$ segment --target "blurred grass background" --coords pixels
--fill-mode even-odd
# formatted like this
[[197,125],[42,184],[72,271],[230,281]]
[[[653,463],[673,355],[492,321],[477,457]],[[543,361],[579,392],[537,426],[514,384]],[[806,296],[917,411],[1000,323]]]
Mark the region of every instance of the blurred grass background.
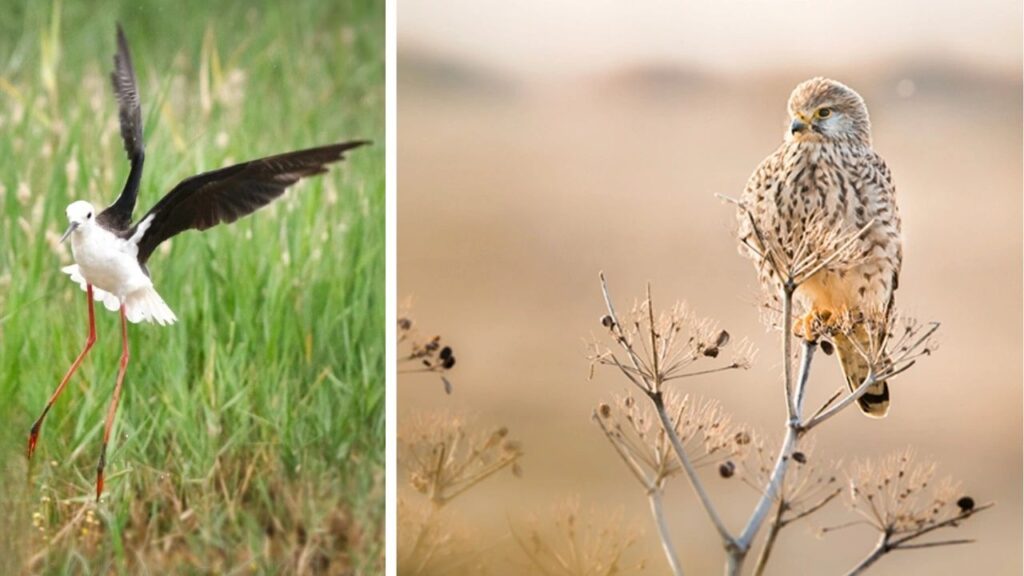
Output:
[[[0,27],[0,418],[0,573],[359,573],[379,571],[383,565],[384,329],[384,11],[383,2],[136,2],[107,0],[93,3],[57,2],[6,3]],[[271,207],[233,225],[175,237],[150,262],[156,287],[181,320],[171,328],[131,325],[132,358],[108,460],[107,492],[99,508],[92,504],[99,446],[120,352],[116,315],[97,309],[98,342],[44,425],[31,479],[26,483],[25,445],[29,427],[84,342],[87,324],[84,294],[59,270],[70,261],[70,250],[56,242],[65,225],[64,207],[77,198],[105,206],[117,196],[128,171],[109,82],[116,20],[125,27],[139,79],[147,152],[137,216],[186,176],[256,157],[356,138],[374,139],[374,146],[358,150],[324,176],[299,184]]]

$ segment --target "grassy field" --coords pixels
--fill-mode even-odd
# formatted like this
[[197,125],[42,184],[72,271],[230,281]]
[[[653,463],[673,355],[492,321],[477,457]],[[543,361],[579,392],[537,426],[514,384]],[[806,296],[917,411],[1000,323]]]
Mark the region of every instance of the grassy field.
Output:
[[[377,2],[209,3],[193,0],[156,4],[112,0],[95,3],[26,2],[7,7],[0,29],[0,431],[0,573],[166,573],[375,573],[383,566],[384,328],[384,6]],[[376,145],[356,151],[327,175],[300,184],[273,206],[233,225],[178,236],[149,261],[157,288],[181,321],[173,326],[131,325],[132,358],[108,459],[106,492],[100,506],[93,503],[95,468],[120,350],[117,315],[97,309],[98,342],[44,425],[31,477],[24,453],[29,427],[86,339],[85,295],[60,272],[71,251],[56,241],[66,225],[64,206],[78,198],[104,206],[118,195],[127,172],[109,81],[116,20],[124,25],[141,85],[147,154],[137,216],[185,176],[249,158],[355,138],[372,138]]]

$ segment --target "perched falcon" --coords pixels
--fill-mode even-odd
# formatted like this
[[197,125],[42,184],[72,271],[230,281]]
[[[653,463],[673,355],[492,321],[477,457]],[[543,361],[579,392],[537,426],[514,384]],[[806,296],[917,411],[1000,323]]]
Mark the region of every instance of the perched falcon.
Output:
[[[799,84],[791,93],[788,104],[790,124],[780,147],[760,164],[747,183],[741,202],[745,209],[739,213],[740,250],[756,261],[762,287],[772,295],[780,294],[780,278],[746,243],[757,246],[756,231],[779,238],[797,238],[812,221],[852,234],[875,221],[859,240],[860,258],[847,267],[833,266],[820,271],[797,287],[795,300],[807,313],[797,324],[806,338],[814,338],[809,329],[813,320],[862,317],[869,313],[889,314],[898,282],[902,256],[900,223],[890,171],[880,156],[872,149],[870,120],[864,100],[856,91],[836,81],[818,77]],[[855,390],[868,375],[868,364],[854,342],[869,350],[867,324],[861,323],[831,337],[850,389]],[[885,417],[889,404],[889,392],[885,381],[873,384],[858,401],[863,413],[873,417]]]

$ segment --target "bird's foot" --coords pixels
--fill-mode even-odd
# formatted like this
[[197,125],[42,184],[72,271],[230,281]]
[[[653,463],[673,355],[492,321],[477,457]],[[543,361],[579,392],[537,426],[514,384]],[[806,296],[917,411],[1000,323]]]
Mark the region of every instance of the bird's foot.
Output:
[[822,335],[826,336],[832,333],[837,323],[836,315],[829,310],[813,310],[798,318],[793,328],[793,334],[809,342],[818,342]]
[[40,428],[38,422],[30,429],[30,435],[28,440],[27,455],[29,461],[33,460],[34,453],[36,449]]

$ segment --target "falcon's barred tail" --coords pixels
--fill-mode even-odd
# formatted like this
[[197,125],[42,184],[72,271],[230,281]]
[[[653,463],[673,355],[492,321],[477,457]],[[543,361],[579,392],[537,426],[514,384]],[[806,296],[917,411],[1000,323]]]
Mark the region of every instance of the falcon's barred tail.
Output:
[[[868,376],[869,370],[869,364],[858,351],[858,347],[863,350],[869,350],[868,335],[865,328],[863,324],[856,326],[851,335],[839,333],[833,336],[836,352],[851,392],[856,390]],[[890,401],[887,382],[883,381],[871,385],[858,400],[858,404],[864,414],[870,417],[877,418],[885,417],[888,411]],[[856,339],[856,344],[850,338]]]

